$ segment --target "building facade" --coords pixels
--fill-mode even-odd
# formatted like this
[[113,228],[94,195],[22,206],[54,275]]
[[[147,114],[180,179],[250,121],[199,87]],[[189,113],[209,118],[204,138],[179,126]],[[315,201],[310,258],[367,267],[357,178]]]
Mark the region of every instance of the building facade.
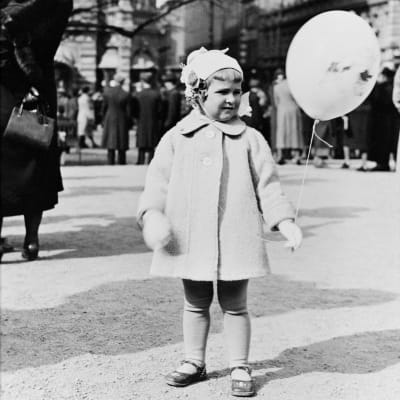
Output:
[[87,85],[93,88],[99,88],[109,82],[113,75],[117,72],[125,77],[125,85],[129,89],[132,83],[138,80],[141,72],[158,69],[160,60],[159,49],[163,40],[159,27],[155,24],[150,25],[134,35],[131,34],[140,24],[157,14],[156,0],[74,0],[74,13],[73,13],[61,44],[55,56],[56,68],[56,77],[59,87],[63,87],[69,91]]
[[125,76],[127,89],[137,81],[142,71],[156,70],[160,71],[171,70],[178,74],[180,63],[185,62],[187,54],[201,46],[220,49],[229,48],[229,54],[238,59],[246,73],[259,72],[268,81],[274,69],[284,66],[289,44],[300,27],[309,19],[322,12],[337,9],[354,11],[368,21],[376,33],[382,50],[382,60],[386,63],[400,63],[400,0],[198,0],[177,9],[158,22],[149,25],[137,34],[130,35],[140,24],[162,12],[178,0],[168,0],[161,9],[157,9],[155,0],[74,0],[74,14],[67,29],[64,39],[56,54],[57,76],[60,85],[68,89],[89,85],[94,88],[106,84],[116,71]]
[[376,33],[381,48],[382,62],[392,65],[400,63],[400,0],[394,0],[261,0],[256,1],[244,1],[245,8],[243,13],[244,17],[243,25],[247,35],[244,39],[247,51],[246,58],[242,62],[248,68],[254,68],[272,73],[273,69],[284,67],[287,52],[291,41],[298,30],[307,20],[320,13],[333,10],[346,10],[355,12],[368,22]]

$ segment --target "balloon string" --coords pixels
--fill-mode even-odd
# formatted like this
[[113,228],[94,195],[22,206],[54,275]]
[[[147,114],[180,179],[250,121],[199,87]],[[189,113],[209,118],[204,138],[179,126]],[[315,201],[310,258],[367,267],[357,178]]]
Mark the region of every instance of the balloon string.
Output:
[[315,138],[316,137],[322,142],[330,148],[331,148],[335,147],[323,139],[316,133],[315,128],[315,122],[319,123],[319,120],[316,120],[314,123],[313,129],[314,133]]
[[304,169],[301,186],[300,189],[297,201],[295,215],[295,223],[297,220],[300,206],[303,194],[304,187],[305,185],[305,181],[308,169],[309,162],[311,153],[314,136],[318,137],[322,142],[327,143],[330,147],[331,145],[326,142],[319,137],[316,132],[316,127],[319,122],[319,120],[314,120],[313,126],[312,129],[312,133],[309,145],[307,157],[306,162]]

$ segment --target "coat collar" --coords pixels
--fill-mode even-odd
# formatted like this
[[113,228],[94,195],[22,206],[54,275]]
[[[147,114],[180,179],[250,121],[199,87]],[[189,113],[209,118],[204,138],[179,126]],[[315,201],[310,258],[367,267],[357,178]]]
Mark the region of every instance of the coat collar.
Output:
[[227,122],[212,121],[197,110],[193,110],[177,124],[177,128],[179,132],[184,135],[189,134],[194,132],[205,126],[212,125],[222,132],[228,135],[233,136],[237,136],[242,134],[246,130],[246,125],[243,121],[238,118]]

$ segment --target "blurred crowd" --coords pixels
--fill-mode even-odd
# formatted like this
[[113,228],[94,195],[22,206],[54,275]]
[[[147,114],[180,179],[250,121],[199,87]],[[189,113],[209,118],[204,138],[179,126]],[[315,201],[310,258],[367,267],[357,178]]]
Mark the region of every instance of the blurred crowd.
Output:
[[[153,156],[154,150],[163,134],[177,123],[189,110],[185,103],[181,88],[178,85],[178,79],[172,75],[163,76],[162,81],[156,81],[154,72],[142,72],[139,81],[135,82],[129,91],[125,89],[123,76],[117,73],[108,84],[103,86],[101,90],[91,91],[89,87],[85,86],[68,94],[64,88],[58,89],[58,116],[59,144],[62,151],[61,160],[62,164],[64,158],[63,153],[68,153],[71,146],[79,148],[96,148],[101,147],[107,149],[107,160],[110,165],[117,163],[122,165],[126,163],[126,152],[131,146],[136,146],[138,150],[137,164],[149,163]],[[135,133],[136,143],[129,143],[129,132],[133,129]],[[95,131],[101,131],[101,142],[96,144],[95,137]]]
[[[87,86],[68,94],[63,88],[58,90],[58,99],[59,143],[63,152],[68,152],[73,142],[77,148],[93,148],[102,147],[107,149],[107,160],[109,164],[126,164],[126,150],[135,145],[138,150],[137,164],[149,163],[154,154],[154,150],[163,134],[177,123],[190,110],[184,99],[183,88],[175,75],[169,74],[163,76],[158,80],[153,72],[142,72],[138,81],[133,84],[129,91],[125,89],[123,76],[116,74],[110,82],[99,90],[93,91]],[[393,102],[392,97],[395,71],[394,67],[385,66],[382,70],[374,89],[367,99],[356,109],[347,115],[328,121],[320,121],[315,128],[318,136],[333,146],[331,148],[315,137],[310,157],[316,167],[326,167],[332,158],[343,159],[342,169],[351,169],[353,164],[352,159],[358,160],[355,169],[359,171],[389,171],[394,169],[400,125],[400,115]],[[252,112],[251,116],[243,116],[245,122],[261,132],[271,147],[275,159],[280,166],[289,163],[300,165],[304,163],[307,157],[314,121],[301,110],[292,95],[283,69],[277,69],[270,80],[264,79],[254,70],[249,73],[243,89],[249,92],[249,101]],[[133,129],[136,133],[136,143],[129,143],[129,132]],[[101,143],[95,143],[94,134],[97,130],[101,131]]]

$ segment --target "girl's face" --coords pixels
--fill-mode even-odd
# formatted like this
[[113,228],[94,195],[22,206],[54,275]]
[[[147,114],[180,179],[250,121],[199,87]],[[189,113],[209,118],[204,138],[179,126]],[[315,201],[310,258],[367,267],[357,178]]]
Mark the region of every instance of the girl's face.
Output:
[[225,122],[230,120],[236,117],[238,112],[241,96],[241,82],[235,82],[232,80],[221,80],[213,79],[209,85],[207,92],[206,98],[203,105],[208,115],[214,120]]

